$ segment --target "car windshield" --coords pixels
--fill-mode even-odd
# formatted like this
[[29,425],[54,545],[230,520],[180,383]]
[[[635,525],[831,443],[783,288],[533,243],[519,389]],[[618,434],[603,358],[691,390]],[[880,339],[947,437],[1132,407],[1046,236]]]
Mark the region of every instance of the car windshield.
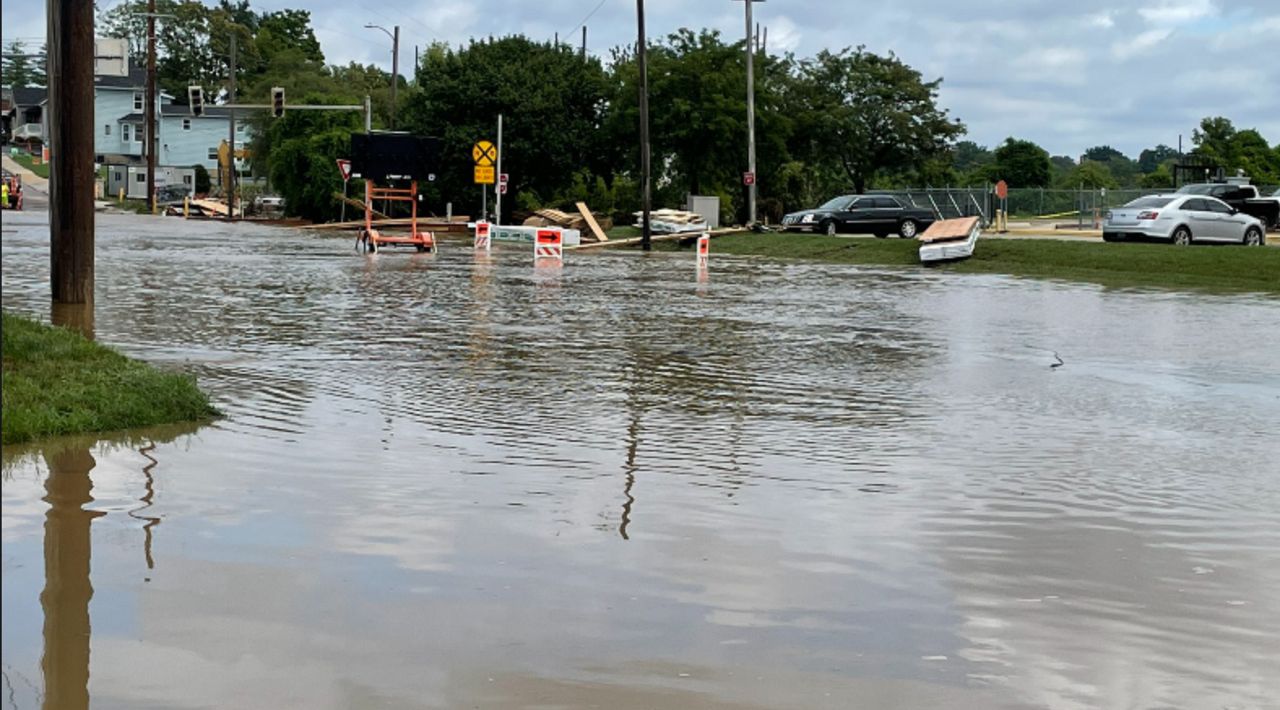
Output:
[[853,196],[841,196],[828,201],[817,209],[826,210],[831,210],[842,209],[849,203]]
[[1276,191],[1272,193],[1272,196],[1279,197],[1280,197],[1280,189],[1277,189]]
[[1215,186],[1206,184],[1199,185],[1188,185],[1184,186],[1177,191],[1180,194],[1186,194],[1207,195],[1211,194]]
[[1144,197],[1132,201],[1124,206],[1130,208],[1163,208],[1173,201],[1173,198],[1161,197]]

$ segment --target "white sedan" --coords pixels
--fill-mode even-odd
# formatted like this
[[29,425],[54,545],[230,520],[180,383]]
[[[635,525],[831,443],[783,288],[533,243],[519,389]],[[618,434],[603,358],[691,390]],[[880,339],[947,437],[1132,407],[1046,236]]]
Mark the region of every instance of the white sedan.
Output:
[[1256,246],[1264,243],[1264,229],[1261,220],[1238,211],[1220,200],[1206,196],[1177,194],[1143,197],[1106,213],[1103,225],[1103,239],[1110,242],[1133,240],[1162,240],[1178,245],[1188,245],[1193,242],[1223,242]]

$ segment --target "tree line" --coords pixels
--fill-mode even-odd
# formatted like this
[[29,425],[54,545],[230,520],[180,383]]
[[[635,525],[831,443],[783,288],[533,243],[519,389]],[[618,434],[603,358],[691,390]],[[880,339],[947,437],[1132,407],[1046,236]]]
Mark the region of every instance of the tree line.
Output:
[[[1166,187],[1178,151],[1160,144],[1132,159],[1105,145],[1089,149],[1079,158],[1052,155],[1034,143],[1013,138],[992,149],[962,139],[967,129],[937,101],[942,79],[925,77],[893,54],[881,55],[856,47],[799,58],[791,54],[756,54],[756,89],[759,203],[761,215],[776,221],[785,212],[817,203],[839,193],[909,186],[981,185],[1003,179],[1013,187]],[[595,210],[623,216],[639,208],[638,67],[633,46],[616,48],[606,60],[583,56],[572,46],[510,36],[454,46],[438,43],[427,46],[410,77],[398,79],[397,128],[443,139],[443,162],[436,180],[423,188],[430,210],[452,201],[456,212],[478,213],[481,192],[472,182],[471,144],[496,137],[496,115],[505,115],[504,171],[512,176],[506,209],[526,210],[585,201]],[[390,125],[390,74],[372,65],[328,65],[305,10],[254,11],[247,0],[221,0],[213,6],[179,0],[157,0],[157,12],[169,15],[158,32],[158,71],[162,88],[183,102],[189,83],[203,84],[207,96],[221,97],[229,71],[230,36],[236,35],[238,100],[266,103],[272,86],[284,86],[290,103],[351,104],[373,97],[375,129]],[[712,31],[683,29],[652,41],[648,49],[654,206],[681,206],[689,193],[720,196],[725,220],[745,219],[746,114],[744,45]],[[318,221],[336,218],[339,209],[331,194],[343,188],[334,161],[348,154],[350,132],[361,129],[362,118],[356,113],[289,112],[282,119],[254,116],[253,167],[286,201],[289,212]],[[1238,130],[1225,118],[1210,118],[1193,135],[1194,153],[1231,170],[1243,169],[1261,183],[1280,183],[1280,145],[1271,147],[1254,129]],[[145,35],[144,2],[131,0],[105,13],[106,35],[129,38],[140,58]]]

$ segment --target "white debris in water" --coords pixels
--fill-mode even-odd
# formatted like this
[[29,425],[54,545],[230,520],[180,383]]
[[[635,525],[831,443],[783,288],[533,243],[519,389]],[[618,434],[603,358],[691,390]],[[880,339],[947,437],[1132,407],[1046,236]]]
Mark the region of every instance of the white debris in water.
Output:
[[922,660],[929,661],[944,661],[948,660],[948,656],[942,655],[936,655],[932,656],[922,656]]

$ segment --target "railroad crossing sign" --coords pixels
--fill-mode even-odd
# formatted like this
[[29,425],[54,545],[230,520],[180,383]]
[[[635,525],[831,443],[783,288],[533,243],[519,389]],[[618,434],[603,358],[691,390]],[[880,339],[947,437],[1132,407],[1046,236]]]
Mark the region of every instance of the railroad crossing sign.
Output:
[[351,174],[351,161],[346,159],[337,159],[336,161],[341,176],[344,182],[349,181]]
[[[490,167],[494,166],[497,160],[497,149],[495,145],[489,141],[485,140],[481,140],[474,145],[472,153],[474,162],[477,167]],[[493,180],[489,180],[487,184],[492,184]]]
[[477,165],[474,169],[474,180],[475,184],[490,185],[495,184],[496,170],[493,166],[483,166]]
[[753,172],[745,172],[743,175],[743,184],[747,186],[751,186],[755,184],[756,180],[756,174]]

